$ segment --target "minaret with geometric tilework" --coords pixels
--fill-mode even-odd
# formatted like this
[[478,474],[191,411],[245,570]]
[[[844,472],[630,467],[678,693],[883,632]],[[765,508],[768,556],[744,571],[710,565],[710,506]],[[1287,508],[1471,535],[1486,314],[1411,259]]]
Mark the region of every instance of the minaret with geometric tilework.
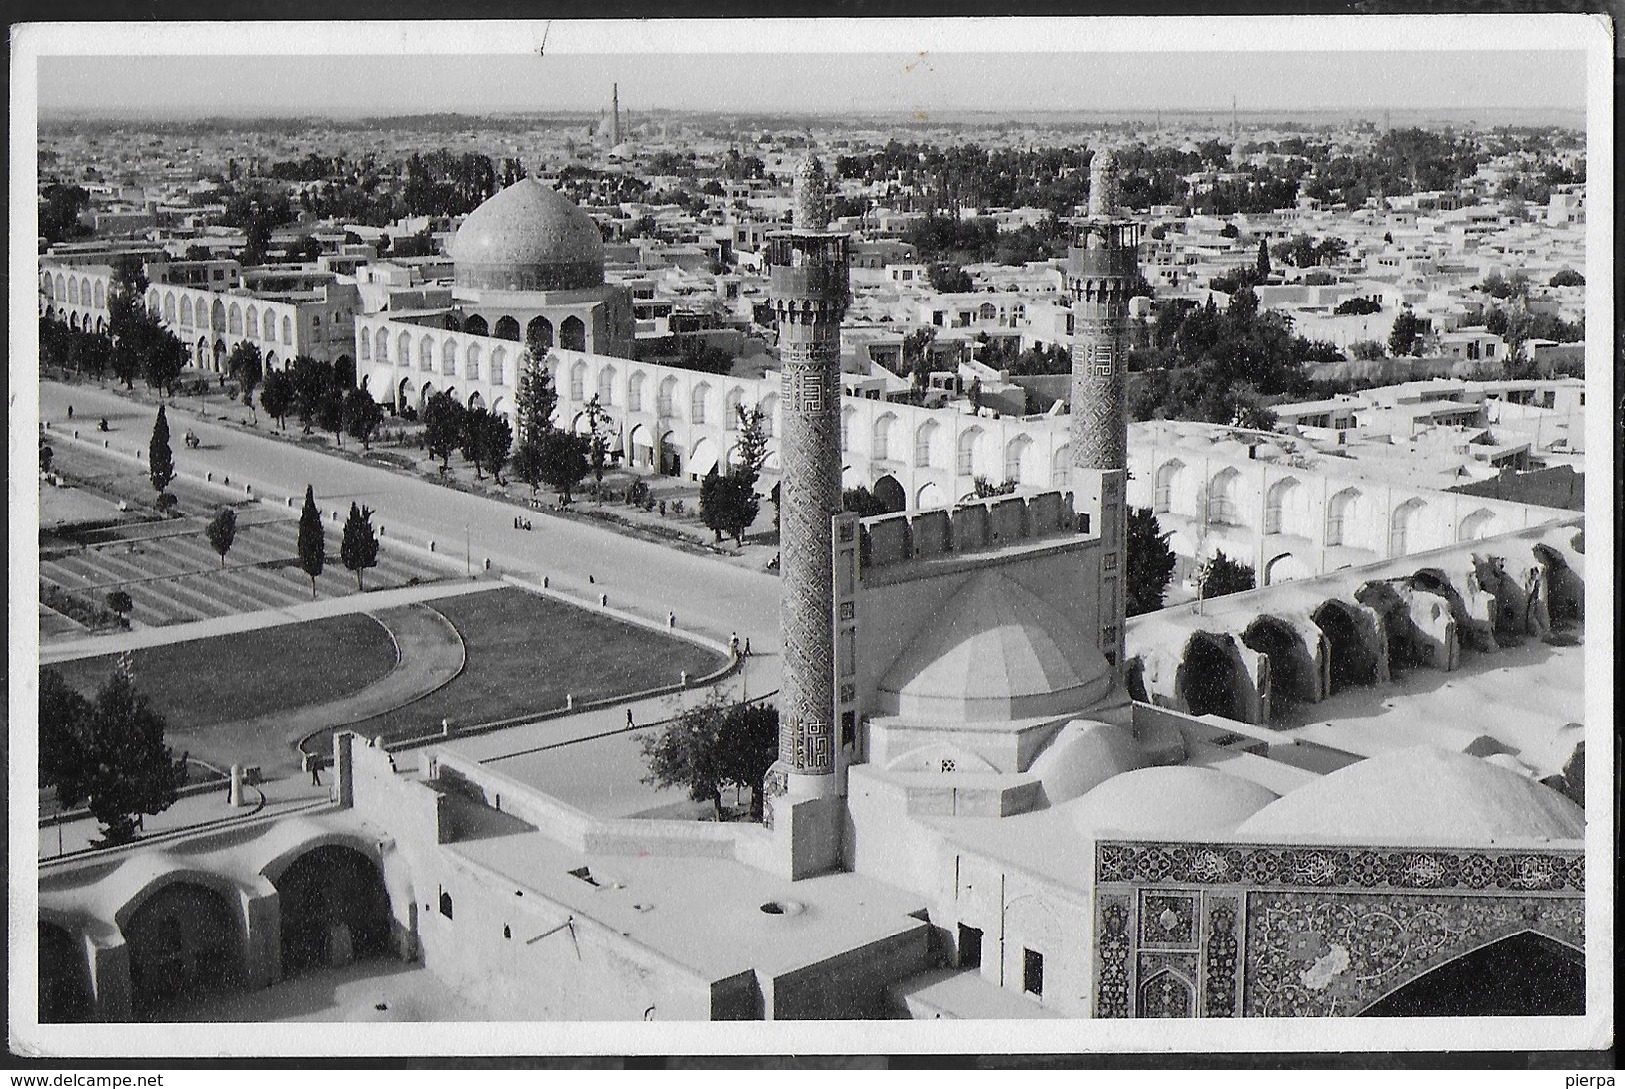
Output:
[[835,684],[835,637],[832,520],[841,504],[839,329],[848,300],[848,236],[828,231],[828,180],[820,161],[810,153],[797,172],[793,230],[768,237],[769,290],[775,311],[782,378],[780,452],[782,471],[780,509],[781,620],[783,667],[778,703],[780,713],[779,756],[767,780],[768,820],[785,844],[786,858],[793,878],[826,869],[839,861],[840,823]]
[[1091,163],[1089,217],[1077,228],[1066,268],[1066,282],[1073,304],[1073,328],[1070,434],[1070,479],[1076,512],[1089,518],[1090,528],[1101,540],[1099,649],[1114,666],[1123,662],[1127,431],[1125,353],[1129,296],[1139,279],[1137,259],[1138,225],[1117,215],[1119,189],[1116,158],[1112,151],[1096,151]]

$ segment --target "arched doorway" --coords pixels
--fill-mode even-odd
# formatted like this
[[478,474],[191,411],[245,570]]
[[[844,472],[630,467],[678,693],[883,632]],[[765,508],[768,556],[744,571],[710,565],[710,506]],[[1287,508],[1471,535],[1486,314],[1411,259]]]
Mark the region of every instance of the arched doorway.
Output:
[[463,324],[463,333],[484,337],[489,335],[489,325],[483,316],[476,314],[468,317]]
[[1376,1017],[1446,1016],[1582,1016],[1586,1011],[1586,977],[1583,953],[1563,943],[1529,930],[1504,938],[1459,957],[1415,979],[1363,1010],[1359,1016]]
[[918,491],[916,497],[916,509],[930,509],[946,505],[948,501],[948,497],[941,487],[935,482],[927,482]]
[[682,454],[674,435],[672,431],[667,431],[661,437],[659,446],[660,454],[660,472],[665,475],[672,476],[680,475],[682,470]]
[[520,340],[520,327],[516,319],[510,316],[502,316],[495,324],[494,333],[497,338],[516,342]]
[[1241,638],[1242,644],[1265,655],[1270,664],[1269,676],[1270,714],[1271,721],[1278,721],[1288,709],[1300,703],[1312,702],[1318,697],[1318,682],[1313,659],[1309,657],[1298,636],[1290,626],[1278,618],[1267,614],[1258,616],[1245,629]]
[[391,919],[389,898],[380,872],[372,860],[354,848],[338,845],[319,846],[296,859],[273,883],[278,891],[281,915],[281,961],[285,976],[309,967],[342,965],[348,961],[382,956],[390,951]]
[[646,425],[638,424],[632,430],[630,434],[631,461],[632,467],[644,470],[654,469],[654,448],[652,436]]
[[541,355],[554,346],[555,341],[553,324],[545,317],[537,316],[531,320],[526,329],[526,341],[534,354]]
[[1554,630],[1580,624],[1583,620],[1583,583],[1556,550],[1545,544],[1535,544],[1532,550],[1544,573],[1549,622]]
[[199,884],[180,880],[161,889],[142,904],[122,927],[129,951],[132,1011],[138,1019],[147,1017],[180,1003],[192,1003],[200,994],[236,983],[242,942],[232,906],[220,892]]
[[1310,617],[1326,637],[1328,646],[1330,685],[1328,695],[1335,694],[1352,684],[1372,684],[1378,680],[1377,650],[1365,644],[1351,610],[1341,602],[1329,599],[1315,609]]
[[907,496],[900,483],[892,476],[888,474],[877,479],[871,489],[873,495],[888,513],[896,513],[904,511],[907,506]]
[[1304,562],[1292,553],[1282,553],[1267,561],[1264,568],[1263,585],[1271,585],[1309,576],[1312,572]]
[[580,317],[571,316],[563,321],[559,328],[559,346],[567,350],[578,351],[586,351],[586,326]]
[[1190,715],[1214,714],[1237,720],[1244,718],[1244,703],[1239,689],[1246,677],[1233,651],[1232,638],[1204,631],[1194,633],[1187,644],[1183,661],[1179,668],[1176,683]]
[[38,1012],[41,1023],[81,1023],[93,1020],[93,1005],[86,977],[86,968],[83,951],[68,930],[63,927],[41,920],[38,941]]
[[213,350],[213,368],[217,373],[224,371],[225,360],[227,355],[227,350],[224,340],[216,340]]

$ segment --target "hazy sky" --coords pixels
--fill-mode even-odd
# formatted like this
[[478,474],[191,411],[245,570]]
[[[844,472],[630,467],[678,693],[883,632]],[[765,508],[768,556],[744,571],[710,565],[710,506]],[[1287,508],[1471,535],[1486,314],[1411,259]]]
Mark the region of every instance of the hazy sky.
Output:
[[[395,37],[362,30],[305,36],[244,26],[238,34],[209,33],[166,50],[172,35],[110,36],[92,46],[102,56],[41,56],[38,101],[43,112],[82,110],[191,114],[517,110],[595,110],[607,106],[611,82],[619,82],[622,106],[635,112],[654,108],[830,112],[890,110],[914,111],[1228,108],[1234,95],[1243,111],[1265,109],[1585,106],[1585,56],[1578,50],[1363,51],[1280,51],[1280,35],[1245,34],[1233,40],[1252,49],[1200,52],[1101,52],[1090,50],[1090,35],[1033,33],[1046,27],[1022,19],[1019,33],[943,36],[941,23],[876,24],[876,32],[817,40],[815,47],[846,52],[761,51],[804,41],[778,24],[701,24],[706,33],[661,37],[657,23],[625,24],[621,34],[578,34],[581,24],[509,24],[512,32],[492,38],[489,25],[449,24],[446,34],[424,37],[431,24],[401,24]],[[1153,39],[1200,51],[1203,38],[1161,36]],[[1438,46],[1482,44],[1459,35],[1437,39]],[[998,52],[952,52],[983,41]],[[1391,38],[1427,47],[1432,35]],[[374,55],[344,55],[362,40]],[[1148,40],[1117,35],[1118,48]],[[631,52],[679,48],[692,41],[689,52]],[[378,56],[398,39],[399,53]],[[546,55],[535,52],[546,31]]]

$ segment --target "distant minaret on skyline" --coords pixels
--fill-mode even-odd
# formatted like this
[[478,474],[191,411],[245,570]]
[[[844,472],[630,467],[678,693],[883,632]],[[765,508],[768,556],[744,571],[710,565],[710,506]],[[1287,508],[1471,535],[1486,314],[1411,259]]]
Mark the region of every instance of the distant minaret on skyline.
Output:
[[612,112],[613,116],[611,146],[619,146],[623,141],[620,111],[618,97],[618,83],[613,83],[612,88]]

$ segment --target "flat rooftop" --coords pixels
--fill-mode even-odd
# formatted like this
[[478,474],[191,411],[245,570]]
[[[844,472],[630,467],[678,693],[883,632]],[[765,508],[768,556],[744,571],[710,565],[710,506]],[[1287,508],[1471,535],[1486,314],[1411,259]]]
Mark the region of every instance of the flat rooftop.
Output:
[[[790,882],[731,859],[579,853],[536,831],[453,843],[445,849],[513,882],[515,889],[532,892],[615,931],[712,981],[754,970],[763,978],[776,977],[925,925],[911,914],[924,910],[925,899],[858,874],[841,872]],[[761,904],[801,905],[779,915],[761,911]],[[571,873],[585,867],[595,884]]]

